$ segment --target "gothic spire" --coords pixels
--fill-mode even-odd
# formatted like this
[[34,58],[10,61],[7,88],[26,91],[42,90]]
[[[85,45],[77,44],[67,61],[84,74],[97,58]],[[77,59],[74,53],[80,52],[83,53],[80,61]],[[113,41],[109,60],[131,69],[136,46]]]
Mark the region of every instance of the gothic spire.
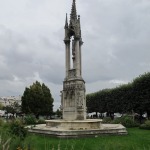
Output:
[[68,28],[68,19],[67,14],[66,12],[66,17],[65,28]]
[[74,20],[77,19],[76,4],[76,2],[77,1],[73,0],[71,12],[70,16],[70,20]]

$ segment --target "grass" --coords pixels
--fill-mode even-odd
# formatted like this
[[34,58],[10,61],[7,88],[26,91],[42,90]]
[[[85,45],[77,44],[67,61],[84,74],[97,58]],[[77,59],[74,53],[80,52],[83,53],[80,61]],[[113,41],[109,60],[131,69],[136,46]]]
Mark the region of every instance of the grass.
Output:
[[26,145],[30,143],[31,148],[32,148],[35,150],[150,150],[150,130],[142,130],[138,128],[129,128],[128,131],[129,134],[125,136],[100,136],[92,138],[88,138],[72,139],[61,139],[53,138],[41,135],[32,135],[34,134],[29,135],[25,141]]

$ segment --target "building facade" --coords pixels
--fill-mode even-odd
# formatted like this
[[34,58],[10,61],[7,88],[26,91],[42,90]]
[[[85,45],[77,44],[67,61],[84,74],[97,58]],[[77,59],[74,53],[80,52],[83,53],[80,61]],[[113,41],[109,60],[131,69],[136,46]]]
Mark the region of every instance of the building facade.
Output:
[[7,107],[5,106],[9,106],[15,103],[15,102],[19,104],[20,106],[21,104],[21,96],[3,96],[5,97],[0,97],[0,103],[3,105],[1,106]]

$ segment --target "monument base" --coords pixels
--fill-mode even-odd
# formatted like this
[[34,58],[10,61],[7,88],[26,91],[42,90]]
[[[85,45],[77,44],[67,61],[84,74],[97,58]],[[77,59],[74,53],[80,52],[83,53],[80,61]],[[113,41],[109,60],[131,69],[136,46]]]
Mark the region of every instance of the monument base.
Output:
[[46,120],[46,127],[51,128],[55,127],[53,128],[55,128],[67,130],[83,130],[96,129],[100,129],[100,125],[102,120],[94,119],[88,119],[86,120],[76,120],[72,121],[58,120]]
[[46,124],[38,125],[34,126],[36,127],[31,127],[29,128],[29,132],[34,133],[47,135],[55,137],[64,138],[72,138],[83,137],[96,136],[105,134],[108,135],[108,134],[115,135],[126,135],[127,133],[127,131],[125,127],[120,124],[101,124],[101,120],[95,119],[88,119],[83,121],[79,120],[73,121],[55,120],[48,120],[47,119]]

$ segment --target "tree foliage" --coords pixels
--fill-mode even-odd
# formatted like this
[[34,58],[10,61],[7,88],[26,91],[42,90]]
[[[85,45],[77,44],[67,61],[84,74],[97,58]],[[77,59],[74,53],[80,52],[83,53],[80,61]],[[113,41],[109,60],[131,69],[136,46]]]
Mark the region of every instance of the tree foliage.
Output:
[[135,107],[134,108],[136,111],[137,112],[141,114],[145,112],[149,113],[148,114],[149,117],[150,115],[150,73],[146,73],[142,75],[135,79],[134,80],[133,82],[134,96]]
[[53,111],[53,100],[50,90],[44,83],[42,85],[40,82],[36,81],[35,83],[28,88],[25,88],[24,95],[23,93],[22,100],[22,111],[27,114],[31,114],[32,112],[38,119],[39,115],[51,115]]
[[57,109],[55,113],[58,117],[62,117],[62,113],[61,110]]
[[21,109],[20,111],[20,104],[19,106],[18,102],[15,102],[11,104],[4,107],[3,108],[6,112],[7,114],[10,113],[14,116],[14,114],[18,115],[16,114],[20,113]]
[[132,83],[125,84],[115,88],[102,90],[91,94],[88,94],[86,98],[87,98],[87,104],[88,112],[101,112],[99,113],[107,112],[111,114],[112,113],[116,112],[125,113],[132,112],[136,112],[142,115],[145,112],[147,112],[148,116],[150,116],[150,72],[148,72],[134,79]]

